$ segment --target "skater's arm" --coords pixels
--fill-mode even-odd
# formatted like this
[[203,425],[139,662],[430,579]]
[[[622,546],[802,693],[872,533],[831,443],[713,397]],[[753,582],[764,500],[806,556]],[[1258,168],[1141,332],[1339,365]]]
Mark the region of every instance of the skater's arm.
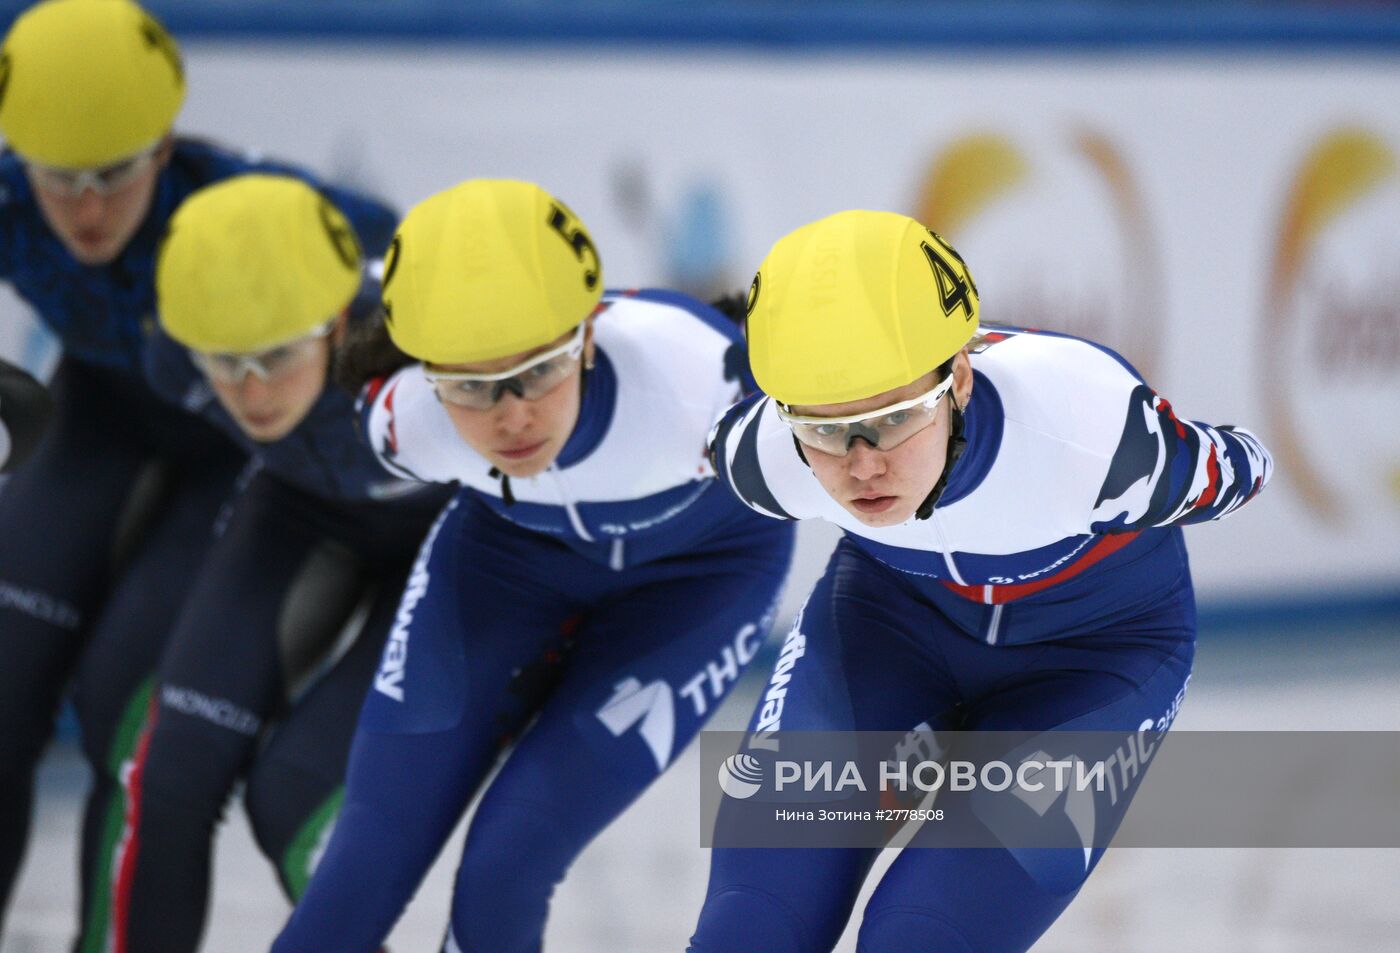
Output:
[[1252,432],[1227,425],[1212,425],[1178,418],[1169,402],[1141,383],[1132,390],[1127,409],[1126,420],[1096,504],[1093,529],[1097,532],[1131,531],[1149,527],[1202,522],[1225,517],[1256,496],[1272,476],[1273,462],[1269,452]]

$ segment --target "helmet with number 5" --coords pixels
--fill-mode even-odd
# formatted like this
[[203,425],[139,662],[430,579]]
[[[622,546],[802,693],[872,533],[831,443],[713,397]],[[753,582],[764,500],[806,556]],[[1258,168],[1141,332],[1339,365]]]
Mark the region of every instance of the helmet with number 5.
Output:
[[468,180],[426,199],[410,210],[397,231],[385,261],[383,296],[388,332],[399,349],[419,360],[442,365],[489,361],[547,344],[578,326],[594,311],[604,291],[599,257],[584,226],[567,206],[537,185],[515,180]]
[[978,290],[965,264],[949,243],[913,218],[892,213],[859,210],[842,212],[804,226],[777,241],[761,265],[749,292],[747,332],[753,375],[762,390],[783,404],[820,405],[859,400],[909,384],[952,358],[976,333],[979,321]]

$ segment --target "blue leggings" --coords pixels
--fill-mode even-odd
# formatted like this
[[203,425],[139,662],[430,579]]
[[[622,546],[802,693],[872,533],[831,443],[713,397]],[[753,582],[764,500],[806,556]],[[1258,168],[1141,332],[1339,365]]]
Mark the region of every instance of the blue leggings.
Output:
[[792,526],[745,513],[684,553],[618,571],[591,561],[553,539],[511,525],[464,491],[429,536],[411,577],[353,744],[341,817],[309,888],[273,949],[278,953],[373,951],[384,938],[501,751],[513,746],[476,810],[458,870],[447,949],[466,953],[532,953],[540,948],[550,895],[576,856],[670,764],[714,711],[760,646],[790,560]]
[[[987,645],[958,630],[911,586],[844,540],[810,597],[794,632],[805,640],[802,656],[793,664],[781,714],[780,730],[910,730],[924,721],[934,730],[1042,731],[1063,730],[1135,732],[1145,721],[1167,728],[1184,694],[1193,656],[1195,617],[1189,574],[1183,562],[1181,580],[1167,598],[1145,615],[1115,620],[1100,633],[1007,647]],[[857,945],[860,953],[1017,953],[1028,949],[1068,905],[1104,851],[1096,849],[1086,865],[1081,849],[905,848],[884,875],[864,912]],[[876,856],[876,849],[725,849],[714,850],[708,892],[690,948],[693,953],[829,953],[844,930],[863,882]]]

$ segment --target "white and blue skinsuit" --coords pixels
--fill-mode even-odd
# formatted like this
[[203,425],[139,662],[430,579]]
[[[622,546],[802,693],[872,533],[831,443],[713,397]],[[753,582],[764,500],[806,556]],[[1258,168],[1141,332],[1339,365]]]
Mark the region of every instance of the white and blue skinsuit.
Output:
[[532,953],[540,948],[549,897],[575,857],[669,765],[715,710],[762,643],[790,561],[793,527],[752,513],[716,482],[705,454],[709,426],[746,387],[747,358],[736,327],[715,311],[678,294],[644,291],[605,296],[595,323],[596,365],[585,373],[578,421],[555,463],[537,477],[510,480],[510,504],[488,462],[461,440],[418,365],[410,365],[370,392],[367,433],[377,454],[394,474],[463,485],[427,537],[409,582],[353,743],[340,822],[306,893],[274,947],[275,953],[376,950],[503,749],[515,745],[476,809],[458,872],[446,950],[467,953]]
[[[1166,731],[1184,696],[1193,657],[1197,615],[1180,525],[1222,518],[1255,496],[1270,477],[1272,459],[1248,431],[1181,420],[1118,354],[1075,337],[984,326],[970,353],[975,381],[964,417],[966,446],[929,518],[883,528],[864,526],[828,495],[802,459],[771,398],[756,394],[731,410],[716,428],[713,446],[720,478],[753,509],[784,520],[822,518],[846,531],[783,648],[770,691],[761,699],[750,730],[871,730]],[[1066,848],[1015,849],[904,849],[881,881],[863,915],[858,948],[863,953],[1006,953],[1027,950],[1067,905],[1104,851]],[[714,850],[708,894],[691,947],[692,953],[827,953],[845,927],[876,849],[724,849]],[[1115,825],[1136,789],[1135,780],[1124,798],[1115,798]]]

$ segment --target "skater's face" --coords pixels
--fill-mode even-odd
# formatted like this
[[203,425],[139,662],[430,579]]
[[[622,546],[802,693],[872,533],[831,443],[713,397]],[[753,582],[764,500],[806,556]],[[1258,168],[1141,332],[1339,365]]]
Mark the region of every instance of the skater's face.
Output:
[[[804,444],[803,451],[812,471],[828,494],[865,526],[880,527],[900,524],[911,518],[937,482],[945,465],[951,425],[950,396],[944,396],[937,406],[931,424],[890,449],[878,449],[861,437],[854,437],[845,456],[833,455]],[[791,413],[805,417],[846,417],[875,411],[919,397],[932,389],[939,381],[935,371],[909,384],[860,400],[833,404],[793,406]],[[960,407],[965,407],[973,386],[971,368],[965,350],[954,359],[952,396]]]
[[155,147],[121,162],[93,170],[62,170],[26,163],[25,169],[44,219],[66,250],[81,264],[91,266],[107,264],[118,256],[142,224],[151,206],[160,171],[168,161],[172,150],[171,141],[168,137]]
[[195,355],[195,362],[204,372],[219,401],[250,439],[264,443],[276,441],[288,435],[307,415],[325,387],[330,364],[332,344],[343,332],[343,316],[335,325],[271,350],[249,355]]
[[[430,376],[436,372],[496,375],[519,368],[519,374],[502,381],[456,381],[444,378],[434,381],[439,398],[461,438],[502,473],[519,479],[543,472],[561,452],[578,419],[581,399],[580,368],[593,366],[592,324],[589,320],[582,331],[581,346],[567,347],[579,332],[573,331],[537,348],[485,362],[432,366],[427,369]],[[553,384],[541,393],[531,380],[531,376]],[[563,352],[531,366],[527,366],[550,352]],[[466,384],[474,391],[457,395],[455,391]],[[494,398],[489,407],[470,406]],[[487,392],[484,398],[474,392],[484,386]]]

